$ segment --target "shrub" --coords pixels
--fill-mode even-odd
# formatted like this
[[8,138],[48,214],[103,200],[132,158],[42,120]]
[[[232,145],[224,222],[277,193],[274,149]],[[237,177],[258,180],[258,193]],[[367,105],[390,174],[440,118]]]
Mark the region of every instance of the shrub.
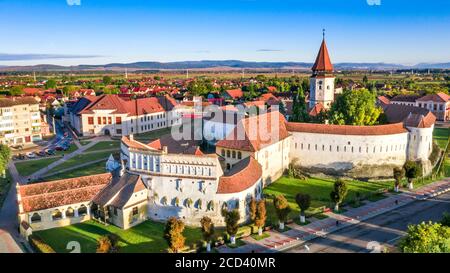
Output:
[[286,198],[282,195],[277,195],[273,200],[273,201],[277,216],[280,222],[284,223],[287,219],[287,217],[291,209],[290,210],[289,204]]
[[118,242],[119,238],[117,235],[113,234],[107,234],[109,235],[102,236],[98,239],[97,244],[97,248],[96,252],[99,253],[117,253],[118,251]]
[[182,233],[185,227],[183,221],[179,220],[174,217],[170,217],[167,222],[166,225],[164,233],[164,237],[166,240],[169,246],[169,250],[176,253],[183,249],[185,245],[185,238]]
[[39,253],[56,253],[53,248],[44,242],[38,235],[33,234],[28,237],[29,241],[30,244],[35,251]]

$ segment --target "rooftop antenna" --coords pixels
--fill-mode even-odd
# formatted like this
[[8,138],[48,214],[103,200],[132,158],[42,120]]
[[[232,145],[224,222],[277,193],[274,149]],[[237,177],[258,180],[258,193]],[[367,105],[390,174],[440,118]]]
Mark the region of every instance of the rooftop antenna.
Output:
[[326,29],[325,28],[321,31],[323,31],[323,39],[325,39],[325,35]]

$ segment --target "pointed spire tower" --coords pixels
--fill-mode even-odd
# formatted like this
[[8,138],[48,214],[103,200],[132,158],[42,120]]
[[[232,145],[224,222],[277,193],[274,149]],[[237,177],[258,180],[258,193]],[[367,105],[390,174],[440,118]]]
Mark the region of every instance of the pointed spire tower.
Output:
[[335,77],[333,73],[334,69],[330,59],[325,39],[325,30],[323,30],[323,40],[318,54],[315,62],[312,68],[313,73],[310,79],[310,97],[309,107],[313,108],[316,104],[321,103],[325,109],[330,109],[331,104],[334,100],[334,96],[335,90],[334,83]]

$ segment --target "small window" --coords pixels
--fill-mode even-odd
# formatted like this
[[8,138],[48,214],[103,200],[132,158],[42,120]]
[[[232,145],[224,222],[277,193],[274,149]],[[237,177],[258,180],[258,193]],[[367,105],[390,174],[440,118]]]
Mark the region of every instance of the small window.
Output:
[[230,155],[230,150],[227,150],[227,156],[229,159]]
[[138,207],[134,207],[132,210],[132,215],[134,216],[138,215],[138,211],[139,213]]
[[31,223],[34,223],[41,222],[41,217],[38,213],[34,213],[31,217]]
[[238,159],[242,159],[242,153],[239,151],[237,155],[238,157]]

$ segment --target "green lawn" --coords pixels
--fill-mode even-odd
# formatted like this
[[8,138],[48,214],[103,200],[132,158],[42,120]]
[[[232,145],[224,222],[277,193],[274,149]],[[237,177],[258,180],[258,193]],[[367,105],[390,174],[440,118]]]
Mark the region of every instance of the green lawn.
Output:
[[92,141],[82,140],[78,142],[83,146],[84,146],[90,143]]
[[[310,208],[307,213],[312,213],[320,207],[325,206],[329,207],[333,204],[331,204],[329,195],[333,188],[334,181],[325,179],[311,178],[306,180],[302,180],[286,177],[281,178],[264,189],[264,194],[269,195],[276,195],[283,194],[287,199],[292,210],[290,214],[290,218],[296,218],[299,214],[298,206],[295,201],[295,195],[298,193],[305,193],[310,195],[312,199]],[[390,182],[374,182],[352,181],[347,181],[347,185],[349,189],[348,195],[344,201],[350,201],[354,199],[357,192],[360,192],[361,197],[366,198],[379,191],[384,189],[388,189],[394,185]],[[268,223],[278,223],[271,198],[268,198],[267,206]]]
[[111,152],[100,152],[96,153],[82,154],[76,156],[57,166],[50,171],[54,172],[69,168],[85,163],[95,161],[100,159],[104,159],[106,160],[111,154]]
[[165,128],[149,132],[135,135],[134,138],[139,141],[149,142],[153,140],[157,139],[171,132],[171,128],[169,127],[170,128]]
[[58,155],[69,154],[77,150],[78,150],[78,148],[75,144],[71,144],[67,150],[65,151],[57,151],[55,152],[57,156]]
[[446,128],[435,128],[433,133],[433,137],[437,144],[443,149],[444,149],[447,143],[450,131],[450,129]]
[[61,156],[57,156],[59,157],[46,158],[34,160],[29,160],[21,162],[16,162],[15,165],[19,174],[23,176],[27,176],[32,174],[41,169],[58,160],[62,157]]
[[45,181],[49,181],[56,180],[65,179],[84,176],[99,174],[104,173],[106,172],[105,165],[106,165],[106,161],[102,161],[91,165],[82,167],[71,171],[62,173],[52,176],[44,178]]
[[[119,252],[128,253],[158,253],[165,252],[168,246],[163,237],[165,224],[151,221],[147,221],[139,225],[127,230],[123,230],[113,225],[106,226],[93,221],[89,221],[84,223],[58,228],[33,232],[39,236],[58,253],[66,253],[70,251],[65,248],[70,241],[75,241],[81,243],[81,253],[95,253],[97,240],[100,236],[112,233],[116,234],[119,238],[119,244],[120,248]],[[200,228],[194,228],[186,227],[183,234],[186,238],[186,245],[189,245],[200,242],[202,237]]]
[[90,148],[85,151],[87,152],[96,151],[100,150],[115,149],[119,150],[120,148],[120,141],[102,141],[95,144],[95,145]]
[[1,175],[0,178],[0,210],[2,206],[4,201],[5,200],[13,181],[8,170],[6,170],[6,175],[4,179]]

